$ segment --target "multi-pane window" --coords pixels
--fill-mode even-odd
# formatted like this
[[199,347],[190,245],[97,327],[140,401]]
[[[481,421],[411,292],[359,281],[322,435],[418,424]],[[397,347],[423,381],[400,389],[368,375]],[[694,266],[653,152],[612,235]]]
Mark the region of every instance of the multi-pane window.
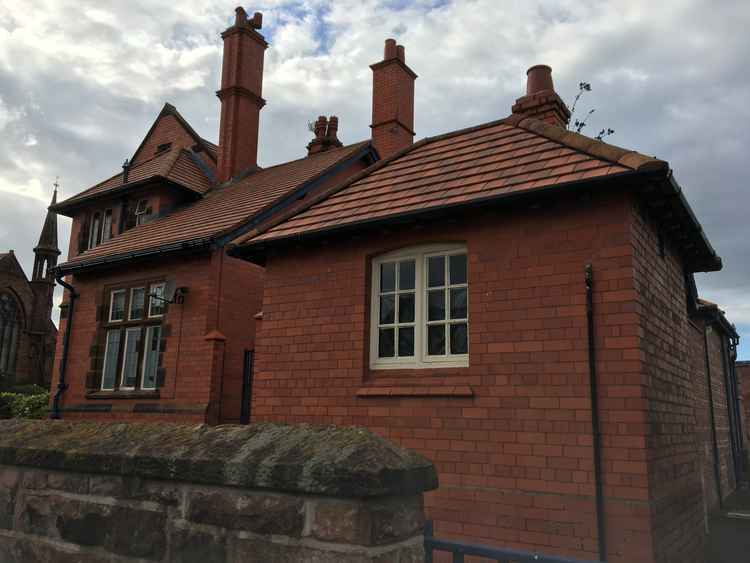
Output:
[[149,282],[126,288],[117,288],[109,291],[109,310],[106,315],[104,343],[105,349],[101,385],[101,390],[112,391],[116,390],[129,391],[138,389],[153,390],[157,388],[157,375],[161,350],[162,331],[161,320],[166,311],[164,301],[159,298],[164,296],[164,282]]
[[372,332],[370,349],[371,368],[432,367],[444,366],[459,367],[468,365],[468,282],[466,249],[461,246],[429,246],[400,251],[383,256],[373,261]]

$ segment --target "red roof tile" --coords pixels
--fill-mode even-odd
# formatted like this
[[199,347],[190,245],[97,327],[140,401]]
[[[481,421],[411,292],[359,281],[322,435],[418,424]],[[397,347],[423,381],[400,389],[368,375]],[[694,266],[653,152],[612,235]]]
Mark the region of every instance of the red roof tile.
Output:
[[198,158],[190,151],[183,149],[175,148],[156,155],[151,158],[129,168],[127,184],[123,182],[123,173],[121,172],[94,186],[53,206],[54,210],[59,211],[70,208],[84,201],[126,188],[131,185],[145,182],[149,180],[165,179],[180,185],[184,188],[199,194],[205,193],[211,186],[211,182],[204,171],[198,163]]
[[[128,257],[159,248],[176,247],[214,238],[242,225],[257,213],[272,206],[281,198],[296,188],[318,177],[337,164],[365,151],[369,142],[361,142],[257,171],[228,185],[215,188],[207,192],[203,198],[183,208],[150,223],[138,226],[123,233],[98,246],[79,255],[60,266],[63,271],[88,264]],[[188,173],[175,164],[173,176],[180,177]],[[193,170],[188,166],[186,170]]]
[[569,183],[591,178],[617,175],[647,168],[666,169],[666,163],[558,128],[530,118],[512,116],[506,119],[420,141],[407,150],[375,165],[353,180],[321,197],[316,198],[300,213],[260,234],[252,232],[239,238],[236,243],[268,241],[401,215]]

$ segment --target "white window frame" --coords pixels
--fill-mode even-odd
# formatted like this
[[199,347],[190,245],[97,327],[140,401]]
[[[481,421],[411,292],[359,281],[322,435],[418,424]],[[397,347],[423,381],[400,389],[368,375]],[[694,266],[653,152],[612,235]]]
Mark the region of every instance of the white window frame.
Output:
[[123,322],[128,316],[128,311],[126,310],[127,300],[124,304],[123,315],[123,319],[113,319],[112,316],[114,309],[113,305],[114,303],[114,299],[116,294],[121,294],[126,296],[126,289],[120,289],[118,290],[113,290],[110,295],[110,303],[108,319],[110,323],[115,322]]
[[[127,351],[129,338],[131,334],[137,334],[137,337],[142,339],[143,331],[143,326],[137,326],[135,327],[128,327],[124,328],[124,338],[122,346],[122,364],[120,368],[120,383],[119,388],[120,390],[131,391],[136,389],[136,385],[130,386],[126,386],[124,383],[125,371],[127,364]],[[136,382],[138,379],[138,361],[137,357],[140,351],[138,347],[136,347],[136,360],[135,364],[136,368]]]
[[[465,245],[457,244],[433,244],[406,248],[379,256],[372,260],[370,308],[370,370],[403,369],[457,368],[469,366],[469,354],[450,354],[449,338],[446,333],[446,356],[428,356],[427,351],[427,259],[431,256],[447,256],[459,254],[467,254],[467,329],[470,324],[468,309],[468,253]],[[380,267],[383,263],[407,260],[415,260],[415,313],[414,356],[405,358],[378,358],[380,298]],[[454,324],[447,318],[442,324],[447,325]],[[449,308],[446,304],[446,317],[449,317]],[[398,342],[396,337],[395,345],[397,354]]]
[[119,358],[119,349],[122,343],[121,340],[121,334],[118,340],[118,350],[114,351],[116,355],[115,360],[115,376],[112,380],[112,387],[106,387],[104,386],[107,367],[107,358],[109,351],[110,344],[109,339],[109,333],[116,331],[122,333],[122,328],[110,328],[105,333],[105,351],[102,369],[102,373],[100,389],[103,391],[114,391],[117,378],[117,365]]
[[102,220],[100,212],[97,212],[92,215],[90,225],[89,224],[90,233],[89,231],[88,249],[94,248],[100,244],[101,230],[101,222]]
[[[163,333],[162,324],[157,324],[155,325],[149,325],[145,327],[143,345],[143,356],[141,370],[141,389],[146,390],[154,390],[157,388],[158,370],[158,357],[161,351],[161,340]],[[158,328],[160,332],[156,353],[157,360],[156,361],[156,372],[153,386],[145,386],[146,366],[147,360],[149,353],[148,349],[150,341],[152,337],[152,331],[157,328]]]
[[[134,321],[143,320],[146,318],[147,310],[146,312],[147,305],[146,301],[149,300],[149,308],[150,306],[150,300],[147,286],[142,286],[138,287],[132,287],[130,290],[130,299],[128,304],[128,308],[127,315],[129,321]],[[142,316],[138,318],[132,317],[133,309],[133,300],[134,294],[136,290],[143,290],[144,294],[143,311]]]
[[100,238],[101,244],[111,239],[112,222],[113,214],[112,209],[105,209],[102,216],[101,225],[101,234]]
[[155,294],[156,287],[161,287],[161,297],[163,299],[166,287],[166,282],[161,282],[159,283],[153,284],[149,287],[149,291],[147,292],[148,302],[148,318],[159,318],[163,317],[165,312],[166,306],[166,301],[161,301],[160,304],[162,308],[162,313],[154,314],[152,312],[152,307],[154,303],[154,298],[151,296]]
[[135,213],[136,220],[136,224],[139,225],[145,224],[149,220],[150,216],[148,213],[148,199],[140,199],[137,203]]

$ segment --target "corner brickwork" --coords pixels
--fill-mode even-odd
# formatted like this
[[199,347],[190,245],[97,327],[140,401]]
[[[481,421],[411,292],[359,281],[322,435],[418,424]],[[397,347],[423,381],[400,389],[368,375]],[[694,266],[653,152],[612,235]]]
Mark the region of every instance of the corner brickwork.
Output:
[[6,562],[156,561],[274,561],[359,562],[381,561],[418,562],[423,560],[422,531],[424,520],[422,493],[437,487],[436,471],[430,462],[362,429],[264,424],[248,426],[193,426],[8,420],[0,422],[0,560]]

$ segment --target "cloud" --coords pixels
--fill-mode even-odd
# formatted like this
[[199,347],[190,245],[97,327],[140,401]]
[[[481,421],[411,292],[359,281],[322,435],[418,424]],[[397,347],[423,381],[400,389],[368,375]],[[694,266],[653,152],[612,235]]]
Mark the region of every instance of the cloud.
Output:
[[[393,36],[406,46],[408,64],[420,75],[416,85],[416,127],[419,138],[506,116],[524,88],[526,67],[542,62],[552,65],[557,91],[569,102],[583,79],[594,86],[579,105],[581,112],[596,109],[585,131],[592,135],[605,126],[616,129],[611,141],[669,161],[709,238],[726,263],[723,272],[697,276],[702,295],[721,304],[750,341],[750,262],[745,257],[749,234],[744,215],[750,201],[746,185],[746,152],[750,142],[750,75],[745,71],[745,55],[750,49],[750,6],[742,0],[667,0],[663,1],[535,0],[502,3],[495,0],[275,0],[250,5],[264,14],[264,33],[268,40],[263,93],[268,102],[262,113],[260,159],[264,166],[303,155],[308,136],[307,123],[320,114],[338,114],[342,139],[350,143],[369,136],[371,73],[368,65],[381,59],[384,38]],[[0,249],[14,245],[28,271],[52,181],[59,174],[65,197],[111,175],[131,155],[165,101],[173,103],[202,135],[217,140],[219,104],[214,94],[219,82],[221,47],[219,33],[232,21],[236,0],[201,3],[134,0],[127,2],[80,0],[5,0],[0,7],[0,224]]]

